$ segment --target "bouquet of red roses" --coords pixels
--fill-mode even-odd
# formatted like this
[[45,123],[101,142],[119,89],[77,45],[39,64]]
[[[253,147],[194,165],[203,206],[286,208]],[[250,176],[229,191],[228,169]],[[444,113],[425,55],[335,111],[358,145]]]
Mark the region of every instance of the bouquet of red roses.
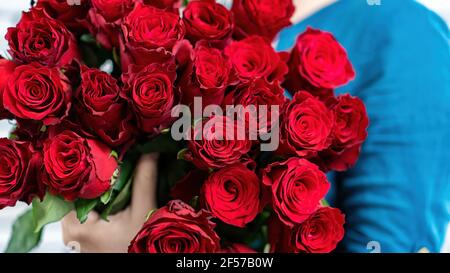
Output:
[[96,210],[104,219],[128,206],[134,168],[142,153],[159,152],[158,197],[160,209],[148,213],[147,221],[130,244],[129,252],[303,252],[331,252],[343,237],[344,215],[337,209],[329,207],[324,199],[330,186],[325,173],[331,170],[344,171],[356,163],[362,144],[367,136],[368,117],[362,100],[348,95],[335,96],[333,90],[354,78],[355,73],[344,49],[330,33],[310,28],[300,35],[290,52],[276,52],[271,44],[281,29],[288,27],[295,8],[291,0],[234,0],[230,7],[208,0],[181,1],[177,0],[38,0],[6,34],[11,59],[0,59],[0,118],[15,120],[15,128],[8,139],[0,139],[0,209],[22,200],[33,207],[17,219],[7,251],[29,251],[38,243],[44,226],[59,220],[74,209],[80,222],[85,222],[90,211]]

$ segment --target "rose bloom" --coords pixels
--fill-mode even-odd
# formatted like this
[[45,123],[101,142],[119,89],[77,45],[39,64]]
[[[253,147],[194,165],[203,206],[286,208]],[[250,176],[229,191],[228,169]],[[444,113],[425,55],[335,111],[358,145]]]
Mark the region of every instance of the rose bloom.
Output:
[[92,7],[89,11],[89,16],[88,16],[90,23],[89,27],[91,33],[95,36],[97,41],[104,47],[109,50],[119,46],[119,35],[116,34],[120,32],[120,25],[123,18],[134,8],[136,1],[134,0],[91,0]]
[[68,29],[76,33],[81,33],[85,28],[85,21],[88,11],[90,7],[89,0],[77,0],[81,3],[76,5],[70,5],[70,0],[38,0],[36,6],[37,8],[41,8],[45,10],[51,17],[57,20],[62,22]]
[[255,34],[263,36],[272,41],[281,29],[291,25],[290,19],[295,11],[295,7],[292,0],[234,0],[231,12],[232,11],[234,15],[235,23],[235,36],[241,39],[242,38]]
[[153,6],[157,8],[162,9],[173,12],[178,13],[178,10],[181,6],[181,1],[183,0],[143,0],[143,3],[147,5]]
[[0,210],[7,206],[14,206],[18,200],[30,203],[35,196],[42,198],[44,193],[43,187],[39,186],[36,180],[36,172],[41,164],[40,154],[35,152],[31,144],[27,142],[9,140],[5,138],[0,138],[0,145]]
[[[284,95],[284,91],[281,87],[279,82],[268,83],[265,79],[258,79],[238,85],[233,91],[229,92],[225,98],[223,105],[241,105],[244,107],[254,105],[259,114],[250,115],[249,117],[242,117],[250,124],[249,120],[252,119],[254,120],[252,124],[258,124],[257,132],[263,134],[271,131],[272,124],[271,117],[277,113],[272,113],[272,106],[278,106],[280,110],[284,104],[286,100]],[[259,106],[267,106],[267,113],[263,112],[264,111],[259,112]],[[277,111],[278,116],[280,115],[280,111]]]
[[278,53],[274,50],[269,42],[260,36],[251,36],[239,41],[233,42],[225,48],[225,54],[229,59],[238,76],[241,81],[248,81],[252,79],[263,78],[270,82],[277,81],[282,81],[288,70],[288,68],[284,61],[286,54],[285,52]]
[[4,109],[3,102],[3,91],[5,88],[10,78],[13,74],[16,67],[15,63],[4,58],[0,56],[0,119],[3,119],[12,118],[11,114],[6,110]]
[[179,48],[177,48],[175,54],[179,62],[179,66],[182,74],[179,80],[179,84],[182,91],[181,95],[182,103],[186,105],[192,105],[194,101],[194,97],[202,97],[202,102],[204,107],[211,104],[220,105],[224,97],[225,89],[228,85],[231,71],[231,65],[228,61],[222,54],[220,50],[198,43],[195,49],[188,43],[181,43]]
[[212,0],[201,1],[190,1],[183,13],[183,21],[186,27],[186,37],[194,43],[201,40],[209,40],[213,41],[224,40],[231,37],[231,34],[233,30],[233,20],[231,12],[227,10],[224,6]]
[[44,158],[44,168],[42,176],[43,181],[48,187],[51,193],[63,196],[66,200],[71,201],[79,198],[86,199],[93,199],[99,197],[110,188],[111,178],[118,165],[115,158],[111,156],[111,150],[104,144],[96,140],[84,138],[72,131],[64,131],[54,136],[50,136],[47,141],[45,141],[43,150]]
[[293,153],[299,156],[304,157],[314,156],[320,151],[324,150],[330,146],[331,142],[331,135],[334,124],[334,117],[332,112],[328,110],[324,103],[320,101],[307,92],[303,91],[295,94],[292,100],[283,107],[282,114],[282,121],[281,130],[282,134],[280,144],[280,153],[284,152]]
[[24,12],[21,19],[16,27],[9,28],[5,37],[9,45],[9,52],[16,62],[25,63],[38,62],[46,66],[65,66],[71,63],[73,59],[78,59],[79,55],[77,48],[76,41],[72,33],[60,22],[52,18],[43,10],[39,8],[33,8],[28,12]]
[[260,209],[260,201],[261,183],[256,174],[248,169],[244,165],[238,164],[236,165],[228,166],[221,169],[216,172],[212,173],[204,183],[201,192],[201,199],[207,210],[211,211],[212,215],[224,222],[231,225],[244,228],[246,224],[254,220]]
[[192,133],[192,140],[188,140],[188,150],[184,155],[186,160],[190,161],[199,168],[204,170],[222,168],[239,162],[244,163],[250,162],[247,154],[250,150],[253,142],[247,137],[243,140],[238,140],[236,135],[239,129],[243,131],[241,122],[234,122],[229,118],[225,116],[213,116],[207,120],[195,123]]
[[162,129],[168,128],[172,119],[171,114],[172,107],[175,105],[174,83],[176,76],[175,66],[173,63],[159,64],[155,63],[144,68],[132,67],[130,72],[123,76],[125,84],[124,92],[134,112],[140,129],[147,133],[155,133]]
[[253,249],[244,244],[237,243],[233,243],[223,248],[221,252],[224,253],[244,253],[249,254],[258,253]]
[[324,173],[319,170],[318,166],[304,159],[296,158],[290,158],[283,162],[276,162],[269,165],[264,169],[263,176],[263,183],[270,187],[271,196],[273,208],[281,221],[286,225],[291,227],[304,221],[313,213],[318,209],[320,200],[324,198],[330,187],[329,183]]
[[308,28],[303,34],[299,36],[293,49],[288,63],[289,69],[289,73],[286,77],[286,81],[284,85],[290,92],[294,93],[303,89],[310,90],[310,86],[317,88],[333,89],[346,84],[355,77],[355,73],[345,50],[334,37],[331,33],[321,31],[316,29]]
[[72,91],[70,83],[66,76],[61,73],[58,68],[50,68],[34,63],[28,65],[24,65],[17,67],[8,82],[3,92],[3,101],[4,107],[16,117],[24,119],[28,119],[42,121],[44,125],[54,125],[61,122],[64,117],[66,117],[70,108]]
[[134,129],[131,123],[132,117],[132,113],[128,111],[126,101],[120,97],[121,90],[118,85],[117,80],[107,73],[94,68],[88,68],[82,65],[81,70],[81,83],[75,95],[77,99],[75,106],[77,112],[86,128],[90,128],[106,143],[111,146],[119,146],[129,141],[133,134]]
[[209,214],[205,211],[195,212],[193,208],[178,200],[171,201],[164,207],[153,213],[136,236],[132,241],[128,250],[129,253],[212,253],[220,251],[220,240],[214,229],[215,225],[210,219]]

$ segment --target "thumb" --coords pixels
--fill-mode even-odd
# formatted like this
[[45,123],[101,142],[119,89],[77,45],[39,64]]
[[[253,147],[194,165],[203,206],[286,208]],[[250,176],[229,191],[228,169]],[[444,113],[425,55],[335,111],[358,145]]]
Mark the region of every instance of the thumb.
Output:
[[157,169],[159,154],[157,153],[150,154],[142,155],[139,161],[136,168],[134,177],[132,193],[131,208],[132,217],[144,221],[147,214],[151,209],[157,208]]

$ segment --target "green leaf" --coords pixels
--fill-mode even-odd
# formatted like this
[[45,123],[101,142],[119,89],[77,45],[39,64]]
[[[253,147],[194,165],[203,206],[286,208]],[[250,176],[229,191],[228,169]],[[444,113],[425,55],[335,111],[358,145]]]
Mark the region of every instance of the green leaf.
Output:
[[131,198],[131,189],[132,179],[129,179],[129,180],[125,186],[122,190],[113,201],[108,204],[101,214],[101,218],[107,221],[109,215],[114,214],[123,209],[129,202]]
[[100,201],[105,205],[109,203],[111,199],[113,190],[111,189],[106,192],[100,197]]
[[326,199],[325,198],[321,200],[320,203],[323,207],[329,207],[330,206]]
[[32,203],[33,207],[33,214],[35,222],[34,232],[40,232],[44,226],[51,223],[56,222],[60,220],[72,210],[74,209],[74,205],[64,200],[60,197],[47,193],[44,198],[42,202],[39,199],[35,198]]
[[181,150],[177,153],[177,159],[180,160],[184,160],[186,152],[188,151],[188,148],[185,148]]
[[90,212],[95,209],[100,200],[96,199],[89,200],[85,199],[80,199],[75,202],[75,207],[77,215],[78,220],[82,223],[86,222],[87,219]]
[[81,41],[85,43],[91,43],[95,44],[97,42],[93,36],[89,34],[83,34],[80,38]]
[[113,157],[117,160],[119,157],[117,151],[113,150],[112,150],[110,154],[110,157]]
[[35,222],[32,209],[29,209],[17,219],[13,225],[12,230],[12,234],[8,243],[8,245],[5,251],[7,253],[25,253],[30,251],[39,244],[40,240],[41,240],[42,230],[38,232],[34,232],[35,228]]
[[118,53],[116,48],[113,48],[112,53],[114,62],[119,65],[120,65],[120,58],[119,53]]
[[145,219],[146,219],[147,222],[153,214],[158,210],[155,209],[153,209],[147,214]]

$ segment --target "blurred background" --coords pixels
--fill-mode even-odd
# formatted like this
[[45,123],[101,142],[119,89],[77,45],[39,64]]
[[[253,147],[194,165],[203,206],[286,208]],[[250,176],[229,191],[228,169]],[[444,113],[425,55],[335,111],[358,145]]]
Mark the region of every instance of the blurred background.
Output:
[[[30,5],[30,0],[16,0],[12,1],[0,1],[0,54],[7,57],[7,43],[4,37],[8,27],[14,26],[20,18],[22,11],[28,9]],[[59,223],[55,223],[47,227],[44,233],[41,245],[32,252],[65,252],[66,248],[63,243]],[[24,204],[19,204],[14,208],[7,208],[1,211],[0,216],[0,253],[5,249],[11,230],[12,222],[22,213],[26,207]],[[420,0],[420,2],[440,15],[447,23],[450,27],[450,0]],[[0,121],[0,137],[7,137],[12,126],[10,121]],[[319,7],[314,7],[314,1],[302,2],[302,0],[295,0],[297,7],[307,9],[313,11]],[[441,251],[450,253],[450,223],[446,242]],[[294,16],[293,21],[301,20],[303,15],[296,13]],[[221,0],[220,2],[229,5],[230,0]],[[353,0],[356,1],[368,1],[366,0]],[[382,1],[390,1],[388,0],[380,0],[382,5]]]

